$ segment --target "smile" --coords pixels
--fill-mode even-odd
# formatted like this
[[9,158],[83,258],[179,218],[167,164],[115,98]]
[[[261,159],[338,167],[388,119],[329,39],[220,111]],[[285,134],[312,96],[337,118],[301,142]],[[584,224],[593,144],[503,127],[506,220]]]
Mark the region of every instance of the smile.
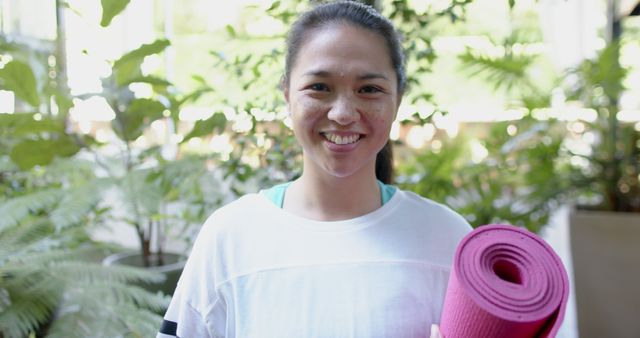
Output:
[[339,145],[343,145],[352,144],[356,142],[361,138],[361,134],[355,134],[343,136],[331,133],[322,133],[326,140],[330,141],[332,143]]

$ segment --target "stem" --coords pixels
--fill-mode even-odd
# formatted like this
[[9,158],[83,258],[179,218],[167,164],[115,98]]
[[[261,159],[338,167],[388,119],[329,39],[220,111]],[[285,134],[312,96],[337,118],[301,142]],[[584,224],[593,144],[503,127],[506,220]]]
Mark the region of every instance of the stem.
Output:
[[148,236],[145,236],[144,232],[142,228],[142,227],[137,224],[136,225],[137,229],[138,227],[138,235],[140,240],[142,251],[143,266],[148,267],[151,265],[150,262],[150,241]]

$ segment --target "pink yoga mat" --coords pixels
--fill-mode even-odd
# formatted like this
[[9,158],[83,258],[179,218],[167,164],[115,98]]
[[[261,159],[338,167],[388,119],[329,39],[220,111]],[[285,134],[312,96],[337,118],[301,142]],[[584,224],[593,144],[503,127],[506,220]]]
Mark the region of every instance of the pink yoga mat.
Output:
[[546,242],[533,233],[517,227],[508,225],[486,225],[475,229],[462,240],[457,249],[448,286],[440,325],[441,331],[445,338],[540,337],[555,337],[564,316],[568,297],[569,285],[567,273],[560,259]]

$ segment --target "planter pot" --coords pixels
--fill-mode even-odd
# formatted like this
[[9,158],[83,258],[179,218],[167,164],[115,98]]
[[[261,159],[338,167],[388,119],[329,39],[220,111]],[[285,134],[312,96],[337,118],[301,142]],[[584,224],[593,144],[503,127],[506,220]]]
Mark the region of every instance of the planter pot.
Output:
[[150,271],[164,274],[166,278],[163,282],[151,284],[141,282],[136,284],[154,293],[160,291],[167,295],[172,295],[176,287],[179,278],[186,262],[186,257],[180,254],[168,253],[163,253],[162,257],[164,264],[158,266],[159,257],[156,253],[150,256],[151,266],[145,268],[141,253],[118,253],[108,256],[103,260],[103,264],[108,265],[123,265],[146,269]]
[[578,326],[579,333],[581,338],[597,337],[640,338],[640,214],[575,210],[570,213],[570,234]]

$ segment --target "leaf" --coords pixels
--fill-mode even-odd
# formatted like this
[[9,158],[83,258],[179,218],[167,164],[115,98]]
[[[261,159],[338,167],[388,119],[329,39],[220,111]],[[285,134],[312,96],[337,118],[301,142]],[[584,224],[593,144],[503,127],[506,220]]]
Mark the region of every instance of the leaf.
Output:
[[70,136],[65,135],[57,139],[51,139],[25,140],[15,145],[10,152],[10,158],[15,163],[23,170],[29,169],[37,165],[44,165],[48,164],[56,157],[68,157],[73,155],[81,149]]
[[38,107],[40,103],[35,76],[29,65],[17,60],[12,60],[4,66],[4,68],[0,69],[0,78],[2,81],[2,88],[13,91],[17,97],[23,100],[34,107]]
[[196,137],[207,135],[215,131],[218,131],[218,133],[222,133],[225,129],[227,120],[223,113],[215,113],[213,116],[205,120],[200,120],[196,122],[192,130],[187,134],[182,142],[185,142],[190,139]]
[[136,61],[145,59],[144,57],[162,52],[165,48],[169,46],[170,44],[169,40],[163,39],[159,39],[150,44],[144,44],[140,46],[140,47],[125,54],[119,59],[115,62],[113,67],[116,68],[120,67],[122,64],[136,60]]
[[273,2],[271,6],[267,9],[267,12],[270,12],[276,9],[280,6],[281,2],[280,1],[277,1]]
[[230,36],[232,37],[236,37],[237,35],[235,30],[232,25],[226,25],[225,28]]
[[192,75],[192,79],[201,84],[206,85],[206,80],[201,75],[195,74],[196,75]]
[[103,28],[109,26],[113,18],[124,10],[128,4],[129,4],[130,0],[101,0],[102,8],[102,16],[100,24]]
[[[12,135],[15,136],[36,135],[43,132],[52,132],[62,134],[64,133],[64,121],[55,119],[47,118],[38,121],[31,118],[24,120],[20,123],[16,125],[13,131]],[[29,116],[33,116],[30,113]]]
[[133,83],[146,83],[155,86],[168,87],[173,85],[172,83],[164,79],[158,77],[152,76],[141,76],[139,77],[131,78],[126,81],[122,85],[127,85]]
[[146,125],[162,117],[162,114],[166,107],[161,103],[155,100],[143,98],[133,100],[126,110],[116,114],[116,118],[111,122],[117,135],[122,139],[126,141],[132,141],[138,138],[142,133]]
[[131,83],[133,79],[142,77],[140,66],[144,60],[144,57],[162,52],[166,47],[170,45],[169,41],[165,39],[159,39],[150,44],[143,44],[138,48],[125,54],[114,62],[113,70],[115,81],[118,86],[122,86],[126,84]]
[[205,87],[194,90],[193,92],[192,92],[186,95],[176,102],[176,107],[173,108],[180,108],[184,103],[188,102],[192,102],[196,100],[202,96],[204,94],[209,92],[213,92],[213,89],[209,87]]
[[60,92],[55,92],[54,94],[55,102],[61,115],[66,116],[71,108],[74,106],[72,99],[68,96]]

